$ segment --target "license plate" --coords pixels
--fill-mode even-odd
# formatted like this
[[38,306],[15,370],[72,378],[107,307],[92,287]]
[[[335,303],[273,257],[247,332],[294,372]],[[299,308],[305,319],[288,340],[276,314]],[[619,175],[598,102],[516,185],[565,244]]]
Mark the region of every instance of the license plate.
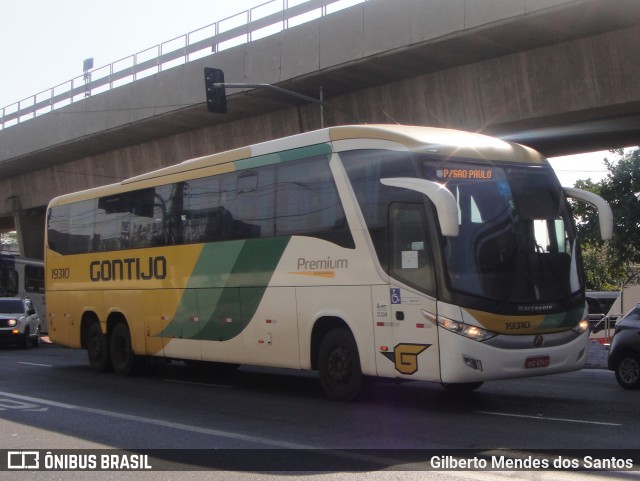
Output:
[[530,368],[539,368],[548,367],[550,363],[550,356],[537,356],[535,357],[530,357],[525,360],[525,368],[529,369]]

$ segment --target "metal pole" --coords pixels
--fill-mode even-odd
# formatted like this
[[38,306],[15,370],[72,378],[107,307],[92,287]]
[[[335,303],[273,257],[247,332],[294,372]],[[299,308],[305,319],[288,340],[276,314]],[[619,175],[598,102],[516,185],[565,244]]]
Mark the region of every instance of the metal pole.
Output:
[[321,86],[320,85],[319,90],[320,108],[320,124],[321,128],[324,128],[324,104],[323,91],[323,87]]
[[263,83],[252,84],[250,83],[228,83],[213,83],[211,87],[220,88],[267,88],[288,96],[293,97],[308,102],[319,104],[322,106],[326,106],[340,111],[353,119],[356,123],[360,123],[356,116],[350,112],[340,107],[312,97],[285,89],[274,85]]

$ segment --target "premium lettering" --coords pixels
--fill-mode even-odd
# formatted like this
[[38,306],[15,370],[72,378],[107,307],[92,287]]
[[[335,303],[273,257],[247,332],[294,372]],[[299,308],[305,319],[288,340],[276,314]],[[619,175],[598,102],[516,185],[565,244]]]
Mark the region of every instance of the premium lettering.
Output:
[[165,279],[167,270],[166,264],[166,260],[164,256],[156,256],[158,257],[116,259],[100,261],[93,261],[89,264],[90,276],[91,281],[109,281]]
[[298,258],[298,270],[316,270],[339,269],[343,269],[348,268],[348,259],[331,259],[329,256],[325,259],[314,259]]

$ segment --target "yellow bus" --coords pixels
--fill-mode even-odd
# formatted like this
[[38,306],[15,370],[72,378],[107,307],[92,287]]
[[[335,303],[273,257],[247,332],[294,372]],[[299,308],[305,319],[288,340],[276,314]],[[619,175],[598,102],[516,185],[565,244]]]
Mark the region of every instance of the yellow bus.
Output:
[[48,208],[45,262],[50,340],[64,346],[87,349],[91,369],[127,375],[138,373],[153,360],[180,360],[316,370],[327,396],[341,401],[355,398],[366,376],[438,382],[451,389],[474,389],[485,381],[579,370],[585,363],[588,327],[580,254],[567,195],[598,206],[604,238],[611,235],[611,211],[602,199],[586,192],[562,188],[545,158],[530,148],[477,134],[415,126],[364,125],[332,127],[190,160],[114,184],[53,198]]

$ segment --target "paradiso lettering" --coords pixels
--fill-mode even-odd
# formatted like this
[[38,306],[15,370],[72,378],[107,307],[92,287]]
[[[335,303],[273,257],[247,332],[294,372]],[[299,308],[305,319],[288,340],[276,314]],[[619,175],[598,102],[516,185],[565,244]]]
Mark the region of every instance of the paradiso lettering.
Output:
[[167,267],[167,263],[164,256],[158,256],[156,257],[148,257],[147,259],[135,258],[116,259],[100,261],[92,261],[89,265],[90,277],[91,281],[96,282],[100,281],[145,280],[156,279],[161,280],[166,278]]

